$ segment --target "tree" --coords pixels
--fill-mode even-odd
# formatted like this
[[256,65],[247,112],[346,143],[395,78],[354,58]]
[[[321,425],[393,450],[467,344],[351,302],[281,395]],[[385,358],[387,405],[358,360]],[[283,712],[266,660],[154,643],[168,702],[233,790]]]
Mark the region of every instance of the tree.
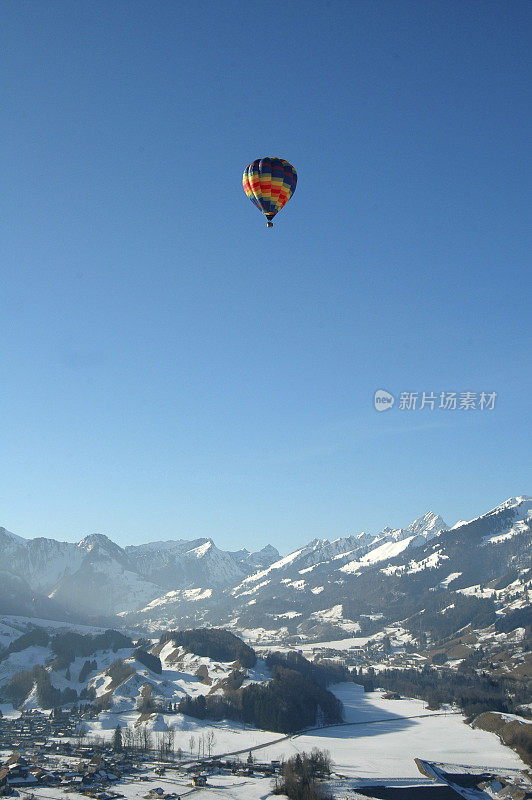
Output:
[[75,729],[75,733],[77,742],[77,746],[80,747],[83,743],[84,739],[86,738],[87,732],[87,727],[84,722],[79,722]]
[[291,800],[325,800],[323,787],[316,781],[316,776],[326,773],[330,768],[330,755],[325,751],[320,751],[315,748],[310,755],[303,753],[291,758],[283,764],[280,777],[276,778],[273,787],[273,793],[286,795]]
[[210,729],[207,734],[207,743],[208,753],[209,757],[211,757],[214,746],[216,742],[216,738],[214,732]]
[[172,726],[167,728],[165,732],[165,746],[166,750],[167,758],[169,758],[170,754],[174,752],[175,734],[175,728]]
[[160,659],[152,654],[147,652],[141,648],[137,648],[134,652],[134,658],[141,663],[149,669],[154,672],[161,674],[162,670],[162,667]]
[[191,755],[193,755],[195,743],[195,738],[192,734],[189,739],[189,751]]
[[145,752],[151,749],[152,741],[151,733],[147,725],[143,725],[141,728],[141,737],[142,747]]
[[123,744],[124,749],[129,750],[133,748],[133,733],[130,728],[126,726],[123,730],[122,734]]
[[187,651],[200,656],[205,656],[215,660],[232,662],[238,660],[243,667],[253,667],[256,662],[256,655],[253,650],[235,635],[224,629],[196,629],[183,631],[169,631],[163,634],[160,639],[161,643],[172,641],[175,645],[184,647]]
[[113,738],[113,750],[116,752],[121,752],[123,748],[122,733],[120,724],[117,725],[114,731]]

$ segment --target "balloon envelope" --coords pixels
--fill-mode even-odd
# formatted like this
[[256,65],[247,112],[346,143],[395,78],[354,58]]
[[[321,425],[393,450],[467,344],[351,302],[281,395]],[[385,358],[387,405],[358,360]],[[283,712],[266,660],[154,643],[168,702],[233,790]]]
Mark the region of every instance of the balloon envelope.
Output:
[[294,192],[297,184],[297,174],[295,168],[286,160],[274,157],[266,157],[254,161],[245,168],[243,176],[243,187],[246,194],[254,204],[267,218],[269,227],[273,226],[272,219],[288,201]]

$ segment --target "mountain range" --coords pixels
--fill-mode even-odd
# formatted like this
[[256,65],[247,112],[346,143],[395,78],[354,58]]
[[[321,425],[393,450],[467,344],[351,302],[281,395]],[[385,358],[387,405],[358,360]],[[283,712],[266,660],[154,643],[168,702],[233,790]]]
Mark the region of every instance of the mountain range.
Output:
[[333,540],[315,539],[283,558],[271,544],[256,553],[244,549],[234,552],[220,550],[211,539],[160,541],[122,548],[103,534],[91,534],[75,544],[45,538],[25,539],[0,527],[0,612],[58,619],[110,623],[118,615],[124,625],[150,630],[195,625],[221,625],[267,637],[272,631],[287,637],[339,637],[374,629],[378,625],[421,613],[427,615],[440,613],[437,606],[454,598],[454,607],[489,616],[514,604],[527,605],[531,574],[530,565],[532,499],[523,495],[509,500],[481,516],[450,528],[435,512],[426,513],[405,528],[384,528],[377,536],[363,533]]

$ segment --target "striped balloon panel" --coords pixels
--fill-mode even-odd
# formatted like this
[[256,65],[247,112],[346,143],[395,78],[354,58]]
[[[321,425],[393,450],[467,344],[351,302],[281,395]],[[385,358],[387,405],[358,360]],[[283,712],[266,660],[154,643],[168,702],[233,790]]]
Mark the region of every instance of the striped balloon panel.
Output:
[[253,203],[265,214],[272,216],[279,212],[290,198],[295,190],[297,182],[297,173],[293,166],[283,159],[270,157],[256,160],[247,166],[243,175],[243,187],[246,194]]

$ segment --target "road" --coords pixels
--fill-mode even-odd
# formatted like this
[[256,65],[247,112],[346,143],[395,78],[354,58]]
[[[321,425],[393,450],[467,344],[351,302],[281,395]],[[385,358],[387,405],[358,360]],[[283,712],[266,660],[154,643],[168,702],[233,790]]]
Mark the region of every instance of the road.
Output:
[[296,738],[304,735],[313,734],[321,731],[352,726],[396,722],[401,722],[404,720],[416,719],[428,717],[455,715],[459,715],[463,712],[457,711],[452,711],[448,712],[437,712],[407,716],[397,716],[373,720],[367,720],[352,722],[342,722],[318,727],[308,728],[289,734],[283,736],[268,742],[238,750],[217,754],[210,757],[204,757],[183,762],[181,766],[188,766],[212,760],[214,758],[219,759],[251,752],[266,748],[287,740]]

